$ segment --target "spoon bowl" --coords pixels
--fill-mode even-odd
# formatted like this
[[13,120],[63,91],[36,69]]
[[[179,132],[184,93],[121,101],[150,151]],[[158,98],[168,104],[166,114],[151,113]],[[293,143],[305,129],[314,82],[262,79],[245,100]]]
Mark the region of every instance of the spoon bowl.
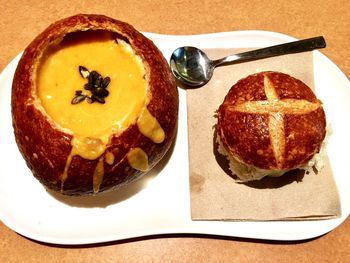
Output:
[[213,74],[214,66],[212,62],[204,52],[198,48],[192,47],[186,46],[188,47],[181,47],[175,50],[172,55],[170,61],[170,67],[174,76],[179,80],[185,84],[192,86],[198,86],[206,84],[211,78]]
[[270,57],[303,52],[326,47],[326,43],[323,36],[301,40],[259,49],[241,53],[214,60],[209,59],[207,55],[201,50],[195,47],[188,46],[176,48],[172,54],[170,60],[170,68],[175,78],[180,82],[188,86],[197,87],[205,85],[212,77],[214,69],[218,66],[250,61]]

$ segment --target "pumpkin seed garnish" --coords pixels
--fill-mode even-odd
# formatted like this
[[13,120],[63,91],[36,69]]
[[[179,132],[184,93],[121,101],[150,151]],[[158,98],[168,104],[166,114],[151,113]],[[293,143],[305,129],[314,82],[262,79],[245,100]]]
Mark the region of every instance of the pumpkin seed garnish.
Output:
[[93,99],[90,97],[86,97],[86,101],[90,104],[93,103]]
[[85,95],[77,95],[72,99],[71,104],[77,104],[81,102],[86,99],[87,96]]
[[107,89],[108,85],[109,85],[111,80],[108,76],[104,78],[98,72],[94,70],[90,72],[87,68],[83,66],[79,66],[79,72],[82,77],[88,80],[88,81],[89,82],[84,84],[84,90],[88,90],[92,93],[91,97],[85,94],[84,95],[82,90],[76,90],[75,93],[75,97],[72,99],[71,104],[77,104],[85,100],[85,98],[88,103],[98,102],[102,104],[106,103],[105,102],[105,98],[109,95],[109,91]]
[[79,71],[80,75],[84,78],[88,78],[88,77],[90,73],[87,68],[86,68],[83,66],[79,66]]
[[99,97],[93,94],[91,97],[91,98],[93,102],[96,101],[102,104],[106,103],[105,102],[104,98]]
[[104,78],[102,84],[102,88],[106,89],[108,86],[111,80],[110,81],[110,76],[109,78],[108,76]]

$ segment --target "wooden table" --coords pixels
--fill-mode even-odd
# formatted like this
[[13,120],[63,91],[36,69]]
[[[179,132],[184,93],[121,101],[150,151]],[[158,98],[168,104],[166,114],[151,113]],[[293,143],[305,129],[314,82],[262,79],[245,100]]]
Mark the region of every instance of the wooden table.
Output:
[[[338,65],[348,78],[350,77],[350,63],[348,43],[350,32],[350,0],[325,0],[313,1],[297,0],[293,1],[261,0],[240,1],[236,0],[171,1],[163,0],[133,0],[117,1],[113,4],[108,1],[67,1],[17,0],[11,1],[0,0],[0,35],[1,39],[0,58],[0,71],[4,68],[31,40],[49,24],[58,19],[78,13],[101,13],[128,22],[141,31],[165,34],[193,34],[253,29],[280,32],[298,38],[305,38],[322,34],[326,38],[328,46],[322,52]],[[275,242],[194,235],[177,235],[149,237],[85,246],[56,246],[39,243],[28,239],[15,233],[0,222],[0,262],[149,262],[350,262],[350,218],[340,226],[324,236],[311,240],[300,242]]]

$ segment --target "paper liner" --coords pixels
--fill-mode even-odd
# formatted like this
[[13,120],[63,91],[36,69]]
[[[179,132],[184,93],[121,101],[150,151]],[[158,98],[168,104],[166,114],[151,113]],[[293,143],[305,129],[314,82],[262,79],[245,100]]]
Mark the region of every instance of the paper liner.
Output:
[[[307,174],[299,170],[294,171],[277,178],[266,177],[261,180],[248,183],[240,183],[235,180],[229,170],[227,159],[217,152],[215,126],[217,121],[215,113],[228,91],[238,80],[256,72],[265,71],[279,71],[290,75],[301,80],[310,87],[314,87],[313,70],[313,59],[312,52],[288,55],[232,65],[219,67],[215,70],[214,76],[208,84],[200,88],[187,90],[188,123],[189,143],[189,165],[191,200],[191,212],[193,220],[310,220],[334,218],[340,216],[341,211],[339,198],[332,172],[327,156],[324,159],[324,168],[319,172],[312,171]],[[208,49],[207,53],[213,60],[227,55],[243,51],[236,49]]]

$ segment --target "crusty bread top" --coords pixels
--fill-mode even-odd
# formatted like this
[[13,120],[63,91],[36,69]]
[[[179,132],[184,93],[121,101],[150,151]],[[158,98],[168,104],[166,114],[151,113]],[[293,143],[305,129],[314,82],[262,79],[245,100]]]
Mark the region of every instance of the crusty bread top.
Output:
[[309,87],[301,81],[286,74],[275,72],[261,72],[239,80],[229,91],[218,111],[218,123],[217,130],[224,147],[232,156],[245,163],[264,169],[279,170],[296,168],[305,164],[319,151],[326,132],[326,124],[325,115],[321,103]]

